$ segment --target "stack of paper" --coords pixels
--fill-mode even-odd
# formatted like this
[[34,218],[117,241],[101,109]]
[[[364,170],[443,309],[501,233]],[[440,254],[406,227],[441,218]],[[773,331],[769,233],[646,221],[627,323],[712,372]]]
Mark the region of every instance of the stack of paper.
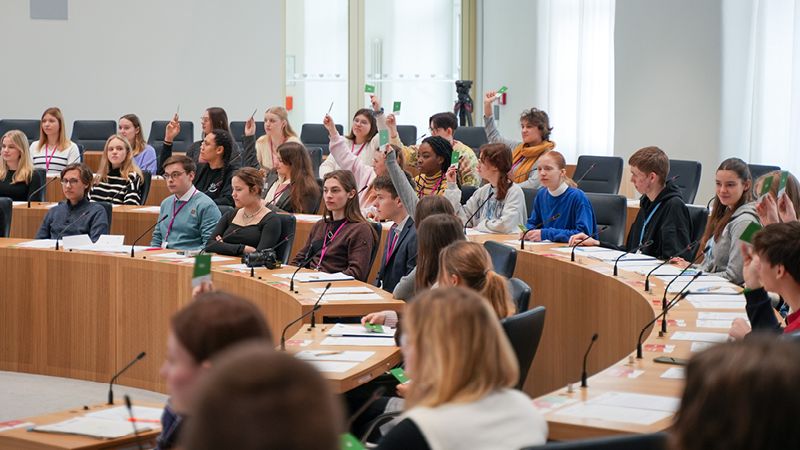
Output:
[[[322,299],[324,301],[343,301],[360,300],[364,301],[371,300],[380,300],[382,297],[366,286],[355,286],[351,287],[333,287],[327,290]],[[325,290],[325,288],[313,288],[312,291],[316,294],[322,294]]]
[[294,354],[297,358],[309,361],[338,361],[359,362],[363,362],[376,353],[372,351],[339,351],[317,350],[307,350]]
[[325,333],[331,336],[362,337],[367,337],[371,338],[378,337],[384,337],[393,338],[396,332],[396,329],[384,326],[383,327],[383,332],[368,331],[363,325],[357,324],[344,324],[338,323]]
[[[299,282],[310,282],[343,281],[351,280],[355,279],[351,276],[340,273],[329,274],[324,272],[306,272],[297,274],[294,279]],[[293,274],[277,274],[274,276],[291,280]]]
[[[127,408],[120,406],[106,409],[86,414],[85,417],[97,419],[114,420],[129,422],[131,416]],[[158,408],[139,406],[132,406],[133,411],[132,416],[136,422],[154,423],[159,424],[163,412],[163,408]]]
[[670,417],[676,412],[679,404],[679,399],[670,397],[616,392],[609,392],[584,402],[557,410],[554,415],[580,419],[589,419],[645,425],[649,425]]
[[48,249],[55,248],[56,240],[52,239],[41,239],[37,240],[33,240],[20,243],[15,246],[23,248]]
[[744,296],[740,294],[736,295],[716,294],[689,294],[686,298],[692,305],[695,309],[730,309],[743,311],[746,303]]
[[728,333],[696,332],[674,332],[670,338],[672,340],[695,341],[715,343],[719,343],[726,342],[729,338]]
[[324,339],[320,344],[324,346],[367,346],[390,347],[395,346],[394,338],[376,337],[335,337],[331,336]]
[[[554,242],[548,240],[537,242],[527,240],[523,243],[527,246],[530,245],[532,246],[539,245],[548,245],[553,243]],[[520,245],[520,240],[507,240],[502,242],[504,243],[504,244],[515,247],[519,245]]]
[[[133,424],[129,421],[100,419],[87,417],[79,417],[48,425],[43,425],[33,428],[33,431],[66,434],[70,434],[110,439],[117,438],[133,434]],[[139,422],[135,425],[138,431],[146,431],[158,428],[158,425]]]

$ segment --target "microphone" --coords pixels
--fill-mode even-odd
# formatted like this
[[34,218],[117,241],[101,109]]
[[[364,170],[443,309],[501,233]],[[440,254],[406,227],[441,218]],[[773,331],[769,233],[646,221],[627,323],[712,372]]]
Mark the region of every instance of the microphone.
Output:
[[29,194],[27,202],[27,208],[31,208],[31,199],[37,194],[43,190],[54,181],[59,180],[59,177],[54,177],[43,185],[31,193]]
[[695,241],[691,243],[683,250],[677,255],[668,258],[664,261],[658,265],[647,274],[645,280],[645,293],[650,291],[649,279],[652,274],[658,269],[669,262],[673,258],[678,256],[688,250],[690,250],[694,247],[699,244],[699,241]]
[[221,237],[220,241],[214,240],[202,248],[198,255],[201,255],[205,253],[209,247],[218,242],[224,242],[225,239],[233,235],[240,230],[242,229],[240,228],[235,228],[226,233]]
[[[664,319],[663,317],[661,328],[660,335],[663,335],[667,333],[667,323],[666,312],[670,309],[669,305],[665,303],[667,289],[666,288],[662,302],[662,308]],[[702,275],[702,271],[698,271],[689,282],[688,281],[681,291],[682,292],[686,291],[689,285],[693,283],[696,280]],[[670,283],[679,277],[679,275],[670,282]]]
[[583,173],[579,179],[575,181],[576,186],[595,168],[596,164],[597,163],[592,163],[587,170]]
[[142,359],[147,355],[144,351],[140,353],[130,362],[121,370],[114,375],[111,380],[109,384],[108,399],[108,404],[112,406],[114,402],[113,389],[113,385],[117,378],[125,372],[129,368],[137,362]]
[[320,301],[331,285],[330,281],[326,286],[326,287],[322,294],[314,305],[311,310],[303,314],[299,317],[288,324],[282,331],[280,343],[281,351],[286,351],[285,340],[285,335],[289,328],[293,325],[301,320],[306,317],[313,314],[316,310],[320,308],[319,303]]
[[520,249],[524,250],[525,235],[530,231],[541,228],[546,224],[548,224],[558,219],[561,215],[561,213],[557,213],[548,219],[541,222],[533,227],[526,229],[522,234],[520,242]]
[[331,286],[331,283],[329,282],[322,293],[319,297],[314,306],[314,308],[312,308],[311,319],[311,324],[309,328],[309,330],[313,328],[315,328],[315,312],[320,302]]
[[136,425],[136,420],[133,413],[132,404],[130,397],[126,394],[124,397],[125,403],[133,429],[134,435],[137,439],[137,446],[139,450],[144,450],[141,443],[138,439],[139,435],[137,426]]
[[298,272],[303,268],[308,265],[313,258],[321,249],[322,245],[319,246],[319,248],[315,248],[316,243],[312,243],[309,249],[309,252],[306,257],[297,268],[292,275],[290,279],[290,292],[298,293],[299,292],[294,290],[294,279]]
[[[642,359],[643,357],[642,341],[644,332],[660,318],[661,318],[673,307],[681,300],[686,297],[689,293],[686,289],[689,284],[688,282],[686,287],[673,297],[668,306],[643,328],[640,332],[637,344],[637,359]],[[699,272],[693,279],[693,280],[700,276]]]
[[[465,222],[464,225],[464,233],[466,236],[467,232],[468,224],[469,224],[471,220],[475,217],[482,208],[494,195],[494,191],[490,190],[488,196],[470,216]],[[462,208],[463,210],[463,205]]]
[[574,262],[575,260],[575,253],[576,249],[580,246],[580,244],[589,239],[599,235],[599,234],[604,231],[609,227],[606,225],[605,225],[598,227],[597,231],[591,235],[587,236],[576,243],[573,247],[571,254],[571,261]]
[[635,253],[642,249],[652,245],[653,240],[649,240],[644,243],[638,246],[631,250],[627,251],[618,257],[615,261],[613,271],[613,276],[618,276],[618,262],[625,256],[632,253]]
[[592,347],[594,343],[599,337],[598,333],[594,333],[592,337],[589,345],[584,356],[582,369],[581,380],[581,387],[588,387],[587,380],[588,375],[587,372],[587,364],[588,356]]
[[74,226],[77,223],[84,217],[88,215],[90,211],[91,210],[86,210],[88,211],[83,212],[75,221],[67,225],[58,236],[56,240],[56,244],[55,249],[57,252],[59,249],[59,240],[63,237],[67,230]]
[[[667,306],[667,302],[666,298],[668,290],[672,283],[682,276],[687,270],[691,268],[699,257],[699,252],[693,259],[680,273],[670,280],[665,288],[664,293],[662,297],[662,312]],[[666,324],[665,321],[662,325],[662,333],[666,333]]]
[[165,214],[164,216],[160,218],[157,222],[150,227],[138,237],[136,238],[131,246],[131,248],[130,257],[133,258],[134,256],[135,247],[136,243],[148,233],[152,231],[155,227],[168,218],[169,214]]

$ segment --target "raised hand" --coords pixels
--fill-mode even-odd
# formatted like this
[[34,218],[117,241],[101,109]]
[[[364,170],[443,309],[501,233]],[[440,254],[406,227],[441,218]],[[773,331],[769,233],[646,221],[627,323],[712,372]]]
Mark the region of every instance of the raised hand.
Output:
[[484,99],[484,117],[491,117],[493,114],[492,106],[494,101],[496,97],[497,92],[493,90],[485,92]]
[[335,124],[333,120],[330,115],[326,114],[323,120],[323,124],[328,131],[330,137],[335,137],[338,133],[338,132],[335,127]]
[[788,195],[784,193],[778,200],[778,214],[782,222],[786,223],[791,222],[797,221],[798,217],[793,203],[790,200]]
[[458,170],[456,166],[450,166],[447,171],[446,174],[446,179],[448,183],[456,183],[456,179]]
[[246,136],[254,136],[256,127],[254,117],[250,117],[245,123],[244,134]]
[[171,143],[173,142],[175,137],[179,134],[181,129],[179,119],[177,113],[173,116],[172,120],[168,122],[165,131],[165,141]]
[[381,103],[380,98],[375,95],[371,95],[370,98],[371,103],[373,110],[373,111],[378,112],[381,110]]

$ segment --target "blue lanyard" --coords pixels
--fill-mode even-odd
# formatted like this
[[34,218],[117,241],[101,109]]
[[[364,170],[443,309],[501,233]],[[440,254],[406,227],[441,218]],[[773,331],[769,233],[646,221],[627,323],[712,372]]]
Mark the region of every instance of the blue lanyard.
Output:
[[660,207],[661,203],[657,203],[653,209],[651,211],[645,220],[642,226],[640,233],[639,244],[637,245],[641,245],[643,241],[643,237],[645,232],[645,230],[648,224],[651,220],[653,216],[658,209]]

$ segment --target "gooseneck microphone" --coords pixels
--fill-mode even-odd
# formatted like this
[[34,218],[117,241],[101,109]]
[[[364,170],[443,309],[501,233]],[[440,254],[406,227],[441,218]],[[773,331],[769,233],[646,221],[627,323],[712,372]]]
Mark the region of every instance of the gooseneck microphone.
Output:
[[591,235],[589,235],[577,242],[573,247],[571,254],[571,261],[574,262],[575,260],[575,251],[582,243],[591,238],[594,238],[604,231],[609,228],[606,224],[602,226],[598,227],[597,231]]
[[[662,298],[662,311],[667,308],[667,302],[666,298],[670,285],[678,279],[688,270],[692,267],[699,257],[700,253],[698,252],[689,264],[677,275],[669,281],[664,290]],[[667,333],[666,320],[662,322],[661,333]],[[697,276],[698,276],[703,272],[698,272]],[[695,278],[694,278],[688,283],[691,283]]]
[[581,377],[581,387],[588,387],[587,381],[588,375],[587,366],[588,356],[592,348],[594,343],[599,337],[598,333],[594,333],[592,337],[589,345],[585,353],[583,360],[582,372]]
[[635,253],[642,249],[652,245],[653,240],[649,240],[641,244],[633,249],[627,251],[618,257],[616,259],[614,263],[613,272],[613,276],[618,276],[618,264],[620,260],[628,254]]
[[120,376],[127,370],[137,362],[144,358],[147,355],[144,351],[140,353],[122,369],[115,374],[110,381],[109,385],[108,398],[108,404],[113,405],[114,401],[113,386],[118,377]]
[[650,288],[649,279],[652,274],[658,269],[667,264],[671,260],[690,250],[700,243],[699,241],[695,241],[691,243],[677,254],[669,258],[662,262],[654,268],[649,272],[647,274],[645,280],[645,286],[644,288],[645,292],[650,292]]
[[[640,332],[637,343],[637,359],[643,359],[643,353],[642,342],[645,331],[654,324],[661,318],[666,321],[665,317],[668,311],[689,294],[686,290],[691,282],[691,281],[677,294],[676,294],[664,310],[660,313],[652,320],[645,325]],[[693,277],[692,282],[702,274],[700,272]]]
[[582,174],[578,180],[575,180],[576,187],[593,169],[594,169],[597,163],[592,163],[588,169]]
[[526,234],[530,231],[542,228],[545,225],[550,223],[558,219],[561,215],[561,213],[557,213],[548,219],[541,222],[530,228],[525,229],[520,240],[520,249],[524,250],[524,246],[525,238]]
[[477,215],[484,206],[494,195],[494,191],[490,190],[488,196],[470,216],[464,223],[464,233],[466,236],[467,232],[468,225],[473,218]]
[[[321,241],[317,241],[316,243],[312,243],[309,249],[309,252],[306,257],[296,269],[293,273],[290,279],[290,292],[297,293],[299,292],[294,289],[294,280],[296,276],[299,271],[307,266],[311,261],[316,254],[321,251],[323,245]],[[314,246],[317,243],[319,243],[319,247]]]
[[310,329],[311,328],[315,328],[315,312],[318,308],[318,306],[321,301],[331,286],[331,283],[329,282],[315,303],[313,308],[312,308]]
[[162,217],[155,223],[151,226],[144,232],[138,237],[136,238],[131,246],[130,258],[134,258],[135,247],[136,243],[143,238],[146,234],[150,232],[157,226],[162,222],[168,218],[168,215],[165,215]]
[[281,351],[286,351],[285,341],[285,337],[286,333],[291,326],[308,316],[314,314],[317,309],[321,308],[319,304],[324,295],[331,286],[330,281],[326,286],[323,292],[315,303],[311,310],[303,314],[299,317],[291,322],[283,329],[280,342]]
[[133,408],[132,403],[130,397],[126,394],[124,397],[126,408],[128,412],[130,422],[131,422],[134,434],[137,439],[137,446],[139,450],[144,450],[144,449],[141,443],[138,439],[139,435],[138,430],[136,423],[136,419],[133,412]]
[[29,195],[27,201],[27,208],[31,208],[31,201],[34,196],[43,190],[49,185],[55,181],[60,179],[58,178],[60,177],[54,177],[38,188],[31,193]]
[[73,227],[75,224],[79,222],[91,212],[92,211],[88,210],[84,212],[76,219],[76,220],[66,226],[57,237],[56,240],[55,251],[59,250],[59,242],[61,238],[65,235],[66,231]]

